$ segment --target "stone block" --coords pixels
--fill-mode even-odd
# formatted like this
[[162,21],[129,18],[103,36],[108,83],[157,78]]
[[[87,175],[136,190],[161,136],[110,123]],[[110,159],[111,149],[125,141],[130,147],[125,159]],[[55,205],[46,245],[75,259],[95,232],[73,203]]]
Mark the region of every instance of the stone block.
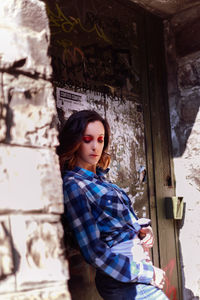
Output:
[[67,289],[67,285],[55,285],[53,284],[51,288],[37,289],[32,288],[30,291],[20,292],[12,293],[1,295],[0,296],[0,300],[71,300],[71,296],[68,290]]
[[180,116],[181,120],[187,124],[190,123],[192,124],[195,123],[196,117],[199,110],[200,104],[200,92],[197,91],[197,92],[191,94],[186,97],[182,98],[182,100],[180,104],[180,108],[181,114]]
[[0,101],[0,109],[1,113],[0,118],[0,141],[7,139],[6,138],[6,130],[7,132],[6,127],[7,129],[6,123],[7,107],[1,102],[1,98]]
[[42,211],[59,214],[63,212],[63,206],[62,183],[58,161],[58,158],[54,150],[46,149],[39,149],[10,146],[0,144],[0,188],[1,192],[0,197],[0,211],[1,213],[9,211],[22,211],[26,212],[31,211]]
[[12,254],[11,237],[9,236],[8,229],[6,226],[5,222],[1,222],[0,220],[0,278],[9,276],[10,275],[14,272],[14,267]]
[[199,58],[195,60],[194,59],[193,65],[196,72],[198,76],[198,77],[200,83],[200,58]]
[[19,267],[16,273],[16,285],[17,291],[28,290],[33,288],[50,287],[54,284],[66,283],[69,278],[68,271],[68,264],[66,260],[64,260],[63,250],[61,246],[61,240],[63,236],[63,230],[59,216],[47,215],[38,215],[29,215],[21,216],[13,215],[10,217],[11,223],[11,228],[13,240],[13,244],[16,250],[21,254],[18,263]]
[[3,292],[13,292],[15,289],[15,276],[14,274],[16,270],[16,265],[14,264],[14,260],[15,250],[12,243],[11,232],[10,234],[9,218],[6,216],[0,216],[0,294]]
[[199,84],[198,76],[193,65],[191,63],[187,63],[179,67],[178,72],[178,81],[180,90],[185,89],[187,89]]
[[29,73],[33,75],[36,74],[47,77],[50,77],[52,71],[50,63],[50,58],[48,55],[48,51],[50,36],[48,25],[48,19],[46,15],[46,11],[45,4],[41,1],[27,1],[23,0],[19,1],[9,0],[1,0],[0,15],[0,40],[4,42],[0,44],[0,67],[4,69],[12,68],[21,71]]
[[55,121],[56,109],[55,104],[55,100],[53,96],[53,90],[51,84],[43,80],[37,80],[29,78],[26,76],[21,75],[16,78],[12,75],[5,74],[3,78],[3,97],[0,98],[0,102],[3,109],[1,141],[5,141],[8,143],[37,147],[55,146],[58,144],[57,137],[57,131]]

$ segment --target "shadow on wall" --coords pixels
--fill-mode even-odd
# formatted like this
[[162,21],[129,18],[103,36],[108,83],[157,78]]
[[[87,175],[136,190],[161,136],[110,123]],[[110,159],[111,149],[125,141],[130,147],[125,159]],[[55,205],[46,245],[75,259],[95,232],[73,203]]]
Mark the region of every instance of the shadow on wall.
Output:
[[[198,300],[200,299],[199,296],[194,296],[194,294],[190,289],[184,288],[184,299],[182,300],[186,299],[184,300]],[[182,272],[182,283],[185,288],[185,279],[184,272]],[[183,260],[182,255],[181,256],[182,252],[181,245],[179,241],[180,257],[181,261]]]
[[[173,111],[171,111],[171,116],[175,115],[178,119],[178,123],[174,127],[174,134],[172,134],[173,152],[173,157],[181,157],[186,149],[188,140],[192,132],[199,109],[200,105],[199,91],[200,89],[200,75],[199,78],[196,72],[196,79],[195,83],[199,85],[199,89],[195,86],[190,85],[190,89],[188,84],[189,79],[188,77],[192,76],[190,73],[188,74],[185,69],[186,69],[187,65],[179,67],[178,77],[179,75],[179,88],[183,96],[177,98],[177,102],[174,107]],[[190,143],[195,143],[198,141],[193,139]],[[192,87],[196,89],[192,92]],[[197,139],[197,134],[193,137]],[[174,125],[172,119],[172,127]],[[194,65],[198,63],[193,62]]]
[[[190,289],[184,288],[184,299],[182,300],[186,299],[184,300],[198,300],[200,299],[199,296],[194,296],[194,294]],[[180,257],[181,261],[183,260],[182,255],[182,251],[180,241],[179,241]],[[185,279],[184,272],[182,272],[182,283],[185,288]]]
[[198,296],[194,296],[193,292],[190,290],[189,289],[185,289],[185,291],[186,299],[195,300],[199,300],[200,298]]
[[73,300],[102,300],[98,293],[96,289],[95,282],[95,275],[96,271],[93,267],[86,263],[81,254],[77,243],[71,232],[63,214],[61,220],[64,230],[64,235],[65,257],[69,264],[69,268],[70,280],[68,281],[68,285],[69,291]]
[[[198,220],[198,216],[195,221],[193,211],[198,210],[198,204],[200,187],[199,170],[199,160],[197,159],[199,155],[199,125],[200,91],[200,57],[199,30],[196,29],[200,27],[199,17],[200,9],[199,5],[194,8],[179,14],[170,20],[169,25],[170,30],[165,34],[170,42],[167,46],[167,61],[169,73],[169,91],[170,95],[169,99],[172,134],[173,153],[174,163],[176,169],[177,185],[177,192],[182,195],[187,203],[187,221],[184,225],[184,220],[176,222],[178,230],[181,234],[181,243],[179,240],[179,250],[184,300],[190,300],[199,299],[199,296],[195,296],[193,292],[195,287],[189,282],[192,276],[198,287],[199,285],[199,275],[197,269],[188,271],[183,267],[189,260],[183,258],[190,257],[192,245],[188,249],[187,233],[193,236],[189,242],[193,240],[198,250],[198,233],[193,228],[197,227],[194,225]],[[199,259],[197,256],[195,264],[198,265]],[[193,34],[187,35],[188,31]],[[191,196],[193,191],[195,196]]]
[[[167,64],[168,68],[168,84],[169,94],[172,132],[173,152],[173,157],[181,157],[184,153],[198,113],[200,105],[200,70],[200,46],[199,42],[200,38],[199,29],[199,6],[198,6],[173,17],[168,24],[165,31],[166,37]],[[193,34],[187,35],[188,31]]]

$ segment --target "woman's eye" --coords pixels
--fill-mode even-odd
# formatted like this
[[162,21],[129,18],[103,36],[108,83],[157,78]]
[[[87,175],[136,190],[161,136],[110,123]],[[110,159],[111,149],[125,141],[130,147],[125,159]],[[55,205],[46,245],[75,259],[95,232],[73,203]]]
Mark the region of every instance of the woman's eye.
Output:
[[92,137],[86,136],[82,138],[84,139],[82,140],[86,143],[90,143],[88,142],[92,141]]
[[103,137],[99,137],[98,140],[99,143],[103,143],[104,142],[104,138]]

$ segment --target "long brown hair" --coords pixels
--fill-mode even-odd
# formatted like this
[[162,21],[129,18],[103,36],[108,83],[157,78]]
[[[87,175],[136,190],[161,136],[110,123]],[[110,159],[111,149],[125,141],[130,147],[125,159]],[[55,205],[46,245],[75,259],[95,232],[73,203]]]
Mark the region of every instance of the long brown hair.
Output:
[[59,156],[61,170],[62,172],[66,169],[70,170],[74,168],[76,164],[77,159],[76,154],[81,144],[83,135],[88,124],[88,123],[92,122],[99,121],[103,124],[105,132],[103,152],[99,161],[97,165],[106,170],[110,162],[110,155],[106,152],[108,148],[109,144],[110,136],[110,130],[109,125],[106,119],[102,118],[96,111],[90,110],[83,110],[74,113],[69,117],[62,129],[59,135],[59,140],[60,144],[57,148],[57,153]]

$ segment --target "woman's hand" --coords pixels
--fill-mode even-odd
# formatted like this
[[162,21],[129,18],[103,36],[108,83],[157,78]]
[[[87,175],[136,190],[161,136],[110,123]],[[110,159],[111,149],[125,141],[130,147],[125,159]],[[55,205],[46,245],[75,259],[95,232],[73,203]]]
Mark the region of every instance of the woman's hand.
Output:
[[139,238],[141,239],[141,243],[144,248],[149,248],[153,247],[154,239],[153,231],[151,226],[146,226],[148,227],[143,227],[139,232]]
[[161,289],[163,289],[165,283],[166,277],[165,271],[164,271],[161,269],[154,266],[153,265],[154,271],[154,275],[152,281],[151,280],[150,284]]

